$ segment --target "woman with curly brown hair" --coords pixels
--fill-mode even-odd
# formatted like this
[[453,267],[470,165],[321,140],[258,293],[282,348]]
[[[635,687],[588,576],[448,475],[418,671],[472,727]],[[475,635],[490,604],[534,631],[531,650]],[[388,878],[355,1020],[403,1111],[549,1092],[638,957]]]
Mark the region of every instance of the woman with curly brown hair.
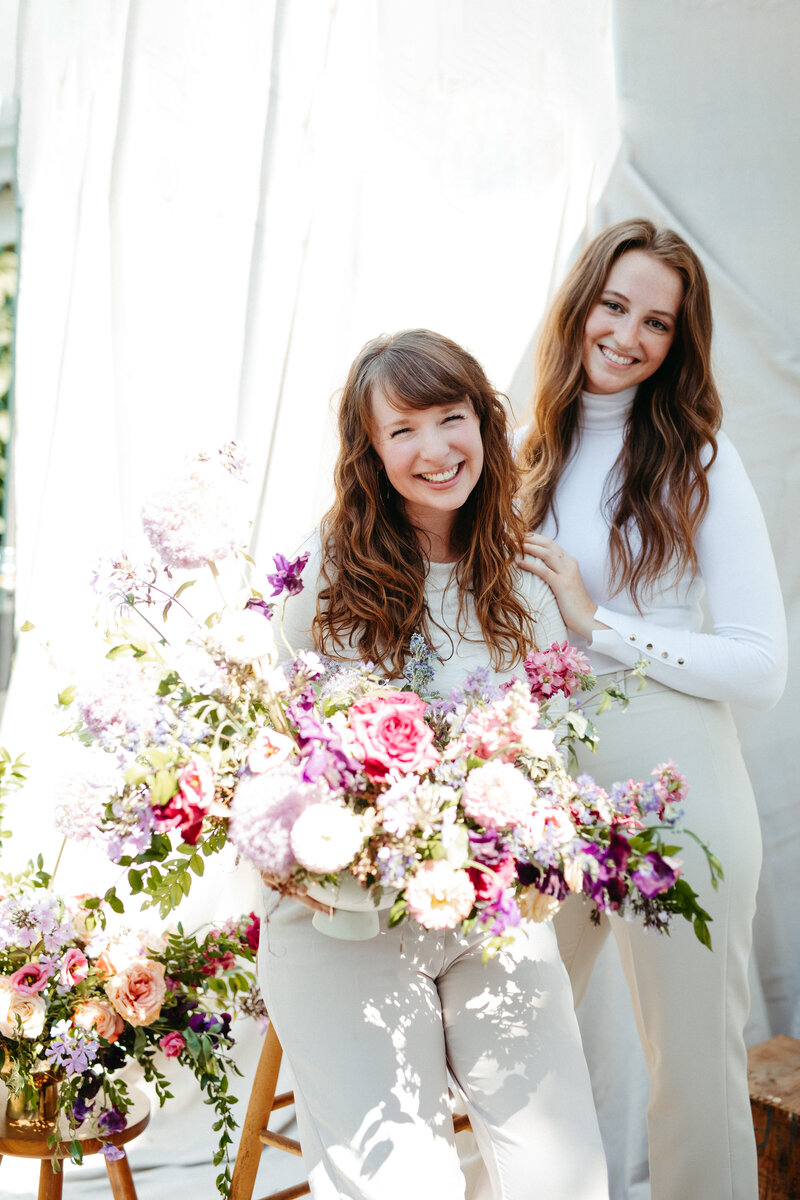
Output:
[[[526,568],[551,585],[574,643],[586,652],[599,679],[629,688],[630,706],[599,718],[600,754],[581,764],[601,785],[673,757],[690,780],[685,823],[716,850],[726,874],[719,891],[701,887],[701,903],[712,914],[713,953],[699,945],[688,925],[661,939],[615,917],[594,924],[580,898],[569,898],[556,918],[560,948],[579,1002],[609,928],[619,947],[651,1080],[648,1122],[652,1200],[755,1200],[758,1189],[743,1032],[749,1006],[747,968],[761,852],[757,811],[727,701],[768,709],[780,698],[786,674],[786,632],[779,585],[763,516],[740,459],[720,428],[722,409],[710,366],[712,322],[708,284],[701,262],[683,239],[644,220],[628,220],[605,229],[584,249],[555,298],[538,343],[532,422],[521,446],[522,506],[528,529]],[[699,849],[689,844],[683,856],[692,882],[706,878]],[[641,692],[629,686],[629,668],[645,657],[648,682]],[[714,632],[702,632],[704,595]]]
[[[295,897],[272,904],[263,928],[258,972],[271,1018],[292,1068],[303,1154],[316,1200],[406,1200],[413,1196],[452,1200],[465,1196],[448,1105],[448,1073],[463,1096],[487,1171],[481,1185],[483,1200],[527,1200],[533,1193],[555,1200],[600,1200],[608,1195],[602,1148],[566,972],[559,958],[552,926],[522,921],[510,945],[483,963],[487,929],[434,931],[412,923],[390,928],[384,911],[378,936],[368,941],[338,942],[313,928],[310,911]],[[390,678],[401,678],[411,636],[420,632],[444,660],[434,682],[444,694],[478,668],[487,668],[496,683],[511,678],[533,644],[548,645],[565,632],[549,587],[517,570],[524,528],[512,502],[515,479],[504,406],[475,359],[452,341],[425,330],[413,330],[368,342],[352,366],[341,400],[335,502],[324,519],[304,574],[305,590],[287,604],[283,630],[293,651],[318,650],[346,662],[371,659]]]

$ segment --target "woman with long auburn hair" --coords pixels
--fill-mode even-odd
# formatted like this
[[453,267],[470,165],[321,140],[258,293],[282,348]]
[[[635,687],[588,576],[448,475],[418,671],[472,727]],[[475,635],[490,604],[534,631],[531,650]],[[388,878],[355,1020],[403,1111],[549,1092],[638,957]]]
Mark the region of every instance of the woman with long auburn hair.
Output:
[[[337,941],[314,929],[308,904],[295,895],[270,902],[262,930],[258,972],[268,1009],[294,1076],[300,1138],[315,1200],[406,1200],[410,1197],[461,1200],[465,1193],[448,1101],[448,1073],[464,1098],[485,1166],[481,1200],[527,1200],[534,1192],[553,1200],[603,1200],[608,1195],[601,1141],[569,986],[551,925],[522,921],[509,945],[483,963],[487,929],[435,931],[410,923],[391,928],[384,910],[378,936],[368,941]],[[512,502],[515,477],[504,406],[473,357],[450,340],[426,330],[412,330],[368,342],[353,364],[341,397],[335,501],[315,536],[303,575],[305,588],[285,606],[284,632],[293,652],[317,650],[348,663],[371,659],[390,678],[400,677],[413,633],[421,633],[442,658],[434,684],[444,694],[482,667],[498,682],[511,678],[534,643],[547,645],[566,633],[549,587],[517,569],[524,529]]]
[[[651,1200],[757,1200],[758,1182],[743,1033],[749,1007],[747,969],[761,853],[757,810],[727,701],[768,709],[780,699],[786,676],[786,630],[778,578],[760,506],[740,460],[721,428],[721,406],[711,369],[711,305],[705,272],[695,253],[679,235],[637,218],[609,226],[583,250],[554,299],[538,342],[532,419],[520,446],[521,506],[529,530],[523,566],[552,587],[573,642],[586,651],[599,680],[626,689],[631,704],[598,717],[599,755],[580,763],[603,785],[672,757],[689,778],[685,823],[711,846],[724,864],[725,881],[715,893],[693,842],[683,848],[687,876],[700,885],[700,901],[712,916],[713,953],[699,944],[688,925],[661,939],[615,917],[594,923],[581,897],[569,897],[555,919],[560,948],[579,1002],[608,931],[614,933],[627,979],[651,1081],[648,1121]],[[647,686],[630,685],[630,669],[646,658]],[[705,600],[713,631],[703,631]]]

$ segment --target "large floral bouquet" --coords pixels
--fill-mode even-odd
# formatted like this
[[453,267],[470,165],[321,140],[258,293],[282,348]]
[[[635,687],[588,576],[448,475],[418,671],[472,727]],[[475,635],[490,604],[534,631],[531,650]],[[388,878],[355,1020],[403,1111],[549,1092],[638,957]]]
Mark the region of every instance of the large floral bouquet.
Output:
[[[50,1142],[68,1140],[73,1159],[81,1161],[79,1133],[103,1139],[125,1128],[132,1101],[125,1080],[116,1074],[130,1062],[138,1062],[162,1104],[171,1096],[161,1054],[192,1071],[215,1112],[219,1141],[214,1163],[226,1163],[217,1184],[225,1195],[229,1184],[227,1153],[235,1126],[231,1111],[236,1099],[229,1090],[228,1075],[240,1073],[231,1058],[231,1021],[236,1012],[261,1017],[264,1012],[250,965],[257,949],[259,924],[253,914],[201,935],[187,935],[180,925],[161,935],[124,927],[106,912],[97,896],[64,897],[52,892],[40,861],[18,876],[0,875],[0,1048],[3,1052],[2,1077],[11,1095],[20,1099],[21,1107],[36,1111],[41,1083],[49,1079],[58,1083],[56,1119],[62,1119]],[[122,1153],[105,1140],[102,1152],[111,1159]]]
[[[565,751],[575,739],[592,743],[597,737],[579,703],[581,690],[591,686],[587,663],[566,645],[530,655],[524,678],[501,690],[479,675],[448,700],[435,696],[434,658],[416,637],[402,688],[386,682],[367,664],[347,668],[305,651],[279,666],[280,598],[299,591],[304,560],[275,556],[275,569],[264,576],[240,551],[245,532],[236,449],[196,462],[144,510],[144,525],[159,558],[137,568],[125,554],[106,564],[97,581],[117,610],[104,677],[69,688],[60,699],[78,709],[74,730],[87,744],[107,750],[103,768],[67,782],[57,816],[65,833],[99,842],[127,871],[131,890],[167,912],[182,900],[206,858],[229,840],[277,888],[288,892],[341,885],[352,876],[377,905],[392,896],[392,922],[408,915],[430,929],[480,921],[497,937],[523,913],[548,915],[569,890],[587,894],[598,909],[628,910],[659,929],[677,912],[693,922],[700,939],[708,942],[708,918],[681,874],[673,838],[686,783],[672,763],[656,767],[651,780],[622,785],[607,794],[586,778],[572,779],[564,765]],[[220,608],[203,619],[188,611],[186,591],[207,569],[219,590]],[[232,576],[237,559],[248,563],[247,576]],[[714,883],[720,866],[707,850]],[[120,905],[113,888],[106,901]]]

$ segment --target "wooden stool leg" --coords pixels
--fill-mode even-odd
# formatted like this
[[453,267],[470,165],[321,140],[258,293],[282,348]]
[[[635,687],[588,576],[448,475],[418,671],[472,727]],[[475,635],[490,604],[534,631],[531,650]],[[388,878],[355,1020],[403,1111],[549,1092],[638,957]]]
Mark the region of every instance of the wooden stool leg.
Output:
[[114,1200],[137,1200],[135,1189],[127,1156],[114,1160],[106,1159],[107,1172]]
[[282,1055],[282,1048],[271,1024],[265,1037],[241,1134],[232,1179],[230,1200],[251,1200],[263,1147],[259,1138],[260,1131],[266,1125],[274,1098]]
[[41,1160],[38,1200],[61,1200],[63,1184],[63,1163],[60,1171],[54,1173],[50,1157]]

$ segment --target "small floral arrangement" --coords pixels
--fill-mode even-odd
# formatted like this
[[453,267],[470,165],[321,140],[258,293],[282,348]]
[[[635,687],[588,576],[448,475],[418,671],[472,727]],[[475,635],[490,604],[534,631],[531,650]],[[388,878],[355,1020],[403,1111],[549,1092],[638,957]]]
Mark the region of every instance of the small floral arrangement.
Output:
[[[216,1184],[227,1195],[230,1181],[227,1151],[235,1128],[228,1077],[239,1072],[230,1055],[232,1018],[238,1013],[265,1019],[251,964],[257,951],[259,924],[254,913],[199,936],[186,934],[180,925],[162,935],[132,929],[114,921],[97,896],[60,896],[49,889],[51,880],[39,860],[17,876],[0,875],[0,1048],[3,1052],[2,1077],[11,1095],[22,1099],[24,1107],[35,1111],[42,1077],[58,1082],[57,1117],[64,1122],[50,1142],[68,1141],[74,1161],[82,1160],[78,1132],[103,1140],[125,1128],[132,1101],[125,1081],[116,1074],[131,1061],[139,1064],[162,1105],[172,1095],[160,1064],[162,1054],[192,1071],[215,1113],[219,1144],[213,1162],[225,1164]],[[123,1153],[106,1140],[102,1152],[111,1159]]]
[[[280,603],[301,589],[304,560],[275,555],[274,570],[264,575],[240,552],[244,538],[241,457],[232,445],[194,462],[144,509],[144,527],[159,557],[138,568],[123,554],[98,571],[97,582],[116,612],[103,676],[79,683],[60,698],[77,709],[76,733],[89,745],[104,750],[102,769],[66,782],[56,816],[65,834],[97,842],[126,869],[131,890],[166,914],[181,901],[206,858],[229,841],[278,889],[289,892],[339,884],[347,872],[376,900],[393,893],[392,923],[409,916],[430,929],[480,921],[497,938],[524,913],[548,917],[569,890],[585,894],[599,910],[626,910],[661,930],[676,913],[692,921],[699,938],[709,943],[708,918],[680,871],[674,838],[686,783],[672,763],[655,767],[651,781],[629,781],[606,793],[587,778],[570,776],[564,762],[576,740],[595,744],[597,735],[581,706],[580,694],[593,686],[587,661],[566,643],[530,653],[524,665],[525,677],[500,690],[479,674],[447,700],[435,695],[435,659],[420,637],[413,638],[404,680],[399,688],[376,675],[370,664],[343,666],[306,651],[279,665]],[[222,605],[206,618],[188,610],[186,592],[204,574],[214,581]],[[600,706],[625,698],[608,688]],[[707,849],[714,884],[722,869]],[[121,906],[113,887],[104,898],[112,908]]]

